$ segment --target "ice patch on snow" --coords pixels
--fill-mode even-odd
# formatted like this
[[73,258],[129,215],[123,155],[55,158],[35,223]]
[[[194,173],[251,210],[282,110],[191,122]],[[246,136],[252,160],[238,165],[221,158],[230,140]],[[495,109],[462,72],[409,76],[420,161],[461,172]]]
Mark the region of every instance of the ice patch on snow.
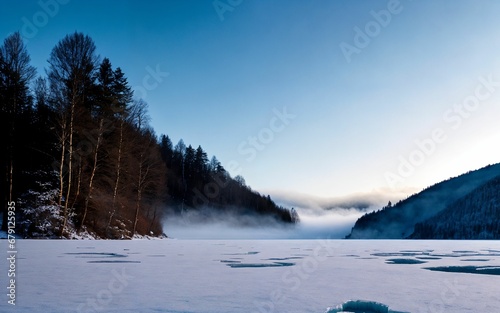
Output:
[[421,264],[426,263],[428,262],[424,261],[413,259],[396,258],[394,259],[390,259],[386,260],[386,263],[389,264]]
[[406,313],[402,312],[390,310],[388,306],[384,304],[372,301],[356,300],[350,300],[346,302],[333,308],[328,308],[325,313],[343,313],[341,312],[348,313]]
[[232,268],[258,268],[277,267],[283,267],[294,266],[295,264],[296,263],[282,262],[274,262],[272,263],[227,263],[226,265]]
[[500,267],[496,266],[442,266],[438,267],[431,267],[423,268],[432,271],[437,271],[453,273],[465,273],[472,274],[495,275],[500,275]]

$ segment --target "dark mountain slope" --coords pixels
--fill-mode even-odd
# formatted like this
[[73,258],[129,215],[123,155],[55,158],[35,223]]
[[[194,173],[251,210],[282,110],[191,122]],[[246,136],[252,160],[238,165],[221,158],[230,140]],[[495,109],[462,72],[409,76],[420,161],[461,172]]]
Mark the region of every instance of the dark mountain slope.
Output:
[[495,178],[500,176],[500,164],[495,164],[455,177],[434,185],[426,189],[419,193],[399,202],[395,205],[386,207],[379,211],[366,214],[357,221],[351,232],[346,238],[353,239],[400,239],[408,237],[413,233],[415,225],[428,219],[434,216],[445,209],[450,205],[471,192],[480,186]]
[[476,189],[464,197],[455,202],[433,217],[421,223],[416,224],[415,231],[410,237],[412,239],[500,239],[500,177],[497,177]]

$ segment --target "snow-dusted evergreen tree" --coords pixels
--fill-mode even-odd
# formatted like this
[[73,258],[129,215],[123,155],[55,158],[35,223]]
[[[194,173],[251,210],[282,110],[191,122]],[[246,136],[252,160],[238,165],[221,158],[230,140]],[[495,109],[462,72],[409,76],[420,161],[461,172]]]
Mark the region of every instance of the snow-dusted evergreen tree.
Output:
[[[22,195],[18,201],[18,206],[23,208],[20,214],[17,232],[23,236],[31,238],[46,237],[57,237],[60,231],[60,226],[64,218],[62,214],[62,206],[58,204],[58,200],[59,190],[56,183],[58,172],[47,173],[39,171],[33,174],[32,176],[36,184],[34,189],[31,189]],[[52,180],[44,181],[48,177],[52,177]]]

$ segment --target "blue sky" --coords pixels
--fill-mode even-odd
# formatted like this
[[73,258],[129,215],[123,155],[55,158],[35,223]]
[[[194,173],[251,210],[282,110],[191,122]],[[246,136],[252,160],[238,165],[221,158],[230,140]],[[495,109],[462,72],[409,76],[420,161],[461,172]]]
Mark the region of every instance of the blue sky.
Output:
[[[498,117],[500,112],[500,59],[500,1],[381,1],[219,0],[217,9],[212,1],[79,1],[75,0],[19,1],[1,0],[0,33],[2,38],[19,29],[25,36],[33,63],[43,76],[51,48],[67,34],[77,31],[90,35],[95,41],[99,54],[123,69],[135,91],[149,103],[152,125],[158,134],[168,134],[175,143],[180,139],[194,146],[200,145],[211,155],[215,154],[232,175],[241,174],[252,188],[271,195],[333,198],[363,193],[392,195],[410,193],[447,178],[500,161]],[[341,47],[351,46],[356,52],[347,56]],[[157,71],[157,81],[150,73]],[[283,114],[291,116],[283,122]]]

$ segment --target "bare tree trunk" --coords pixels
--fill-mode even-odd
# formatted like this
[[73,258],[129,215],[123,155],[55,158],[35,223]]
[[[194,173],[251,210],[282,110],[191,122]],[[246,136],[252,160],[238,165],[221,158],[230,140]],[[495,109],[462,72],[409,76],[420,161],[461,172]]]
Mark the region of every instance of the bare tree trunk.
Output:
[[59,183],[60,189],[59,187],[58,205],[61,206],[62,204],[63,195],[64,191],[64,176],[63,169],[64,171],[65,153],[65,141],[66,140],[62,139],[63,142],[61,148],[61,155],[59,171]]
[[116,178],[113,191],[112,206],[112,208],[110,216],[107,225],[107,229],[109,228],[112,222],[112,220],[116,212],[116,202],[118,190],[119,182],[120,182],[121,168],[122,149],[123,141],[123,133],[124,119],[122,118],[120,126],[120,137],[118,149],[118,153],[116,171]]
[[77,201],[80,194],[81,188],[82,167],[81,161],[80,160],[79,166],[77,182],[77,187],[75,197],[71,206],[71,210],[72,212]]
[[89,184],[89,190],[85,200],[84,214],[83,215],[79,229],[79,232],[84,225],[84,224],[88,210],[89,202],[92,196],[93,187],[93,183],[95,175],[97,168],[98,154],[100,145],[102,140],[103,130],[103,124],[104,120],[102,118],[99,123],[98,135],[94,153],[93,165],[90,177]]
[[132,235],[133,236],[135,235],[138,219],[139,212],[140,208],[140,203],[142,199],[142,172],[143,166],[142,161],[143,157],[143,153],[141,151],[139,162],[139,171],[137,188],[136,209],[134,221],[134,223]]
[[136,210],[135,214],[134,225],[132,234],[132,238],[135,235],[138,221],[138,217],[140,208],[140,203],[142,199],[142,193],[140,189],[138,189],[136,205]]
[[143,151],[140,155],[139,166],[139,171],[137,189],[137,194],[136,209],[133,229],[132,236],[135,235],[137,227],[138,219],[140,208],[140,204],[142,200],[142,193],[143,189],[146,184],[146,180],[148,176],[150,165],[148,165],[145,170],[144,167],[144,155],[147,151]]
[[68,183],[65,202],[64,203],[64,208],[63,213],[64,211],[63,223],[60,235],[63,235],[67,224],[68,216],[68,207],[70,194],[71,190],[72,180],[72,172],[73,150],[73,128],[74,122],[75,100],[73,96],[73,100],[71,104],[70,116],[69,133],[69,142],[68,153],[69,151],[68,160]]
[[59,167],[59,188],[58,205],[61,206],[64,193],[64,166],[66,150],[66,123],[64,115],[61,119],[61,126],[62,132],[60,137],[61,151],[61,155]]

